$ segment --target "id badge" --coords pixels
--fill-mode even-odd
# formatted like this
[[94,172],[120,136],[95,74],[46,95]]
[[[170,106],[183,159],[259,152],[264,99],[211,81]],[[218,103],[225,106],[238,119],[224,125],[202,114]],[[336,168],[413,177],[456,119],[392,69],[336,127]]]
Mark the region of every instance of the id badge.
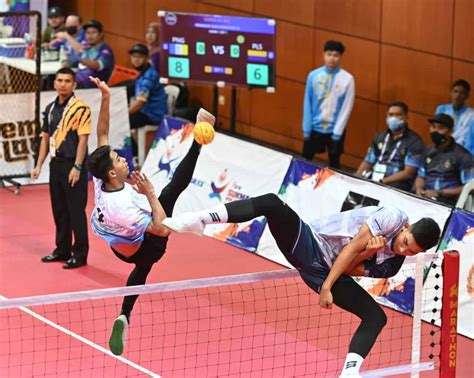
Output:
[[49,139],[49,148],[50,156],[52,157],[56,157],[56,151],[55,136],[55,132]]
[[387,170],[387,165],[383,164],[376,163],[373,168],[373,171],[371,179],[375,182],[381,182],[385,176],[385,174]]

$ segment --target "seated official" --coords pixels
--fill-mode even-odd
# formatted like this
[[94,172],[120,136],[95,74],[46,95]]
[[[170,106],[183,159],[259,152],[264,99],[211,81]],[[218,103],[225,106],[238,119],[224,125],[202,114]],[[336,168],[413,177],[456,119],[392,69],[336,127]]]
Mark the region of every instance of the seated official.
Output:
[[102,24],[99,21],[91,20],[83,26],[88,47],[83,50],[78,67],[80,68],[76,75],[78,87],[83,88],[87,88],[94,87],[94,84],[89,80],[89,76],[96,77],[103,81],[107,82],[113,72],[115,63],[113,51],[107,44],[102,41],[104,37]]
[[463,147],[456,143],[452,135],[454,124],[453,118],[446,114],[438,114],[428,120],[431,124],[430,131],[430,136],[434,144],[426,148],[424,155],[424,160],[418,172],[418,176],[415,183],[416,194],[450,205],[455,205],[464,185],[474,179],[474,160],[470,153]]
[[389,105],[387,113],[386,123],[388,128],[384,131],[376,134],[364,160],[360,165],[356,172],[356,176],[369,178],[374,181],[383,183],[402,190],[409,191],[411,190],[419,168],[421,166],[425,146],[420,136],[408,127],[408,106],[402,102],[394,102]]

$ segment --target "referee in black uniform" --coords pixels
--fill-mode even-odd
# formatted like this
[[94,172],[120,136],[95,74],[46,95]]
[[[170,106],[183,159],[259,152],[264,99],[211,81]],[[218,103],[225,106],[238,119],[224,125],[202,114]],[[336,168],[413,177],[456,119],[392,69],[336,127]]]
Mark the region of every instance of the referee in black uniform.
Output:
[[[87,222],[85,209],[87,202],[87,170],[83,167],[87,152],[88,137],[91,132],[91,112],[89,106],[74,96],[74,91],[76,87],[75,73],[69,68],[62,68],[55,74],[54,87],[58,95],[55,101],[47,105],[45,110],[41,144],[37,163],[31,174],[32,179],[37,179],[40,174],[42,165],[49,151],[51,157],[50,168],[50,192],[53,214],[56,227],[56,247],[50,255],[42,257],[43,262],[65,261],[63,268],[68,269],[75,268],[86,265],[89,246],[88,239]],[[71,241],[74,232],[74,243]]]

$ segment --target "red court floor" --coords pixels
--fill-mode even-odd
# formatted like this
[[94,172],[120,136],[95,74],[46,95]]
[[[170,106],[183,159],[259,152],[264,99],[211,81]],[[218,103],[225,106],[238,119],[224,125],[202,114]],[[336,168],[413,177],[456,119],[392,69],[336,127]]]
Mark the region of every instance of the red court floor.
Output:
[[[106,246],[104,242],[90,232],[90,248],[88,266],[70,271],[63,270],[60,263],[40,263],[40,257],[51,252],[54,245],[54,228],[47,184],[23,187],[19,196],[7,190],[0,190],[0,294],[8,298],[123,286],[128,276],[131,266],[118,260]],[[155,266],[148,279],[148,283],[164,282],[285,269],[275,263],[209,238],[201,238],[187,234],[181,235],[175,234],[170,239],[167,252],[161,261]],[[474,376],[472,360],[474,349],[474,341],[459,336],[458,377],[469,377]],[[42,375],[66,376],[69,368],[64,366],[65,371],[47,372],[47,363]],[[88,213],[89,215],[93,204],[93,192],[90,187]],[[58,307],[55,313],[49,313],[49,319],[57,315],[62,308]],[[28,372],[22,371],[23,376],[36,375],[34,371]],[[228,365],[234,372],[243,367]],[[273,376],[282,376],[276,367]],[[299,376],[298,368],[292,375]],[[58,351],[62,341],[58,338]],[[240,320],[243,328],[246,320]],[[221,375],[217,369],[213,375]],[[73,347],[68,340],[69,349]],[[228,370],[224,375],[231,375]],[[114,303],[106,305],[118,306]],[[200,375],[197,369],[195,375]],[[78,373],[72,376],[82,376]],[[180,370],[173,365],[175,370]]]

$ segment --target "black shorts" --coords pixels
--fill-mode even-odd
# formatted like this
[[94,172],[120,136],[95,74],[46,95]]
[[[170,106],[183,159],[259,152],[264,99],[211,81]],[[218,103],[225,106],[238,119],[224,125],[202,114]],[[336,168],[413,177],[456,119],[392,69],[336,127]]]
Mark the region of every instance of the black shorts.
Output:
[[[321,287],[329,274],[330,269],[324,259],[320,246],[315,238],[311,229],[307,224],[300,220],[300,229],[292,251],[284,254],[288,261],[298,270],[300,275],[306,284],[317,293],[320,293]],[[353,280],[350,276],[342,275],[338,279],[338,281],[351,281]]]
[[112,250],[117,257],[123,261],[128,263],[135,264],[139,266],[148,266],[152,265],[161,259],[164,254],[165,254],[167,245],[168,237],[163,237],[151,234],[152,233],[144,233],[144,239],[139,248],[135,254],[129,257],[125,257],[113,248],[111,247]]
[[303,151],[302,156],[309,160],[313,158],[314,154],[323,153],[328,150],[329,155],[341,155],[344,151],[344,146],[345,132],[339,141],[335,141],[331,138],[332,134],[324,134],[316,131],[312,131],[309,139],[304,141]]

